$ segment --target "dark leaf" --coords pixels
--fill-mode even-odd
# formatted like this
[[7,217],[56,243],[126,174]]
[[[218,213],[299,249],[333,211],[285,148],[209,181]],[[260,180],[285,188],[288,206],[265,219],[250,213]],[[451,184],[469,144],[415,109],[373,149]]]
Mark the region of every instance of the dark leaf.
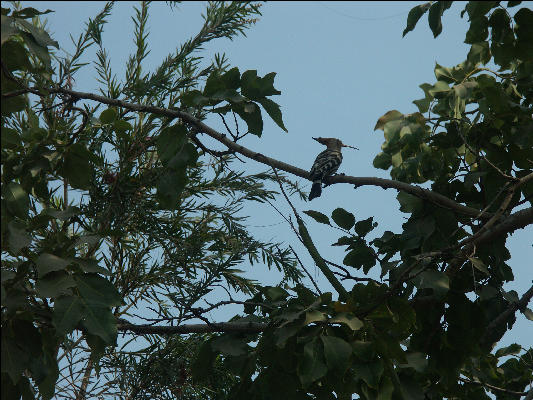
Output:
[[423,14],[425,14],[430,7],[432,2],[429,2],[413,7],[410,11],[407,18],[407,23],[406,27],[403,32],[402,36],[405,36],[408,32],[412,31]]
[[328,217],[324,214],[320,212],[312,210],[308,210],[306,211],[302,211],[306,214],[311,217],[317,222],[324,224],[330,225],[330,222]]
[[336,208],[332,213],[331,218],[332,216],[333,221],[340,227],[346,230],[350,230],[354,225],[355,221],[355,218],[353,214],[341,208]]

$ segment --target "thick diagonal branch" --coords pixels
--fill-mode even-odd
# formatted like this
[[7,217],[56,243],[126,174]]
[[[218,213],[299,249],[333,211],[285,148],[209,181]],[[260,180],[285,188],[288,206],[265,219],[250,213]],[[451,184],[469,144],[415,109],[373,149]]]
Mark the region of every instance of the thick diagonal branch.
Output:
[[[238,144],[193,116],[180,110],[174,110],[148,105],[136,104],[91,93],[80,92],[62,88],[53,88],[47,89],[47,93],[39,93],[38,88],[27,88],[28,92],[44,96],[50,93],[61,93],[70,95],[72,98],[93,100],[97,102],[127,109],[133,111],[151,113],[172,118],[178,118],[195,127],[197,132],[206,134],[223,144],[229,149],[246,157],[275,168],[309,180],[308,171],[269,157]],[[328,183],[332,184],[339,183],[348,183],[357,186],[377,186],[385,189],[390,188],[402,191],[431,202],[441,207],[475,218],[488,219],[492,214],[462,205],[447,197],[435,192],[402,182],[387,179],[372,177],[365,177],[343,176],[339,175],[330,178]]]
[[249,322],[230,322],[203,324],[189,324],[174,326],[137,325],[121,320],[117,326],[118,331],[125,332],[131,332],[139,334],[157,334],[164,335],[181,334],[200,333],[223,332],[257,333],[264,331],[267,327],[267,324],[263,323]]

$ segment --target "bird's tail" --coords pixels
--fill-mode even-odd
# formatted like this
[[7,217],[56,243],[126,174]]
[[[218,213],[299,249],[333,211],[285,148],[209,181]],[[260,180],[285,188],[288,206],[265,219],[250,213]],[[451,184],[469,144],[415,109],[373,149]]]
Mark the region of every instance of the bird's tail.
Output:
[[321,181],[314,181],[309,196],[308,200],[310,201],[317,197],[320,197],[322,192]]

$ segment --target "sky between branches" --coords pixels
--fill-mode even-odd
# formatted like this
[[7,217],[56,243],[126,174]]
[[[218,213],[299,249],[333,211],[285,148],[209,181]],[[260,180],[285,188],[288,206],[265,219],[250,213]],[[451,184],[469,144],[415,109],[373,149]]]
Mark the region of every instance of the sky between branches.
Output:
[[[458,16],[465,3],[457,1],[443,16],[443,33],[434,40],[424,16],[415,29],[402,39],[408,11],[419,2],[272,2],[263,6],[260,21],[243,37],[213,41],[206,46],[204,54],[210,58],[217,52],[225,52],[232,66],[237,66],[240,70],[257,69],[260,76],[276,71],[275,87],[283,93],[274,100],[281,105],[285,124],[289,132],[285,133],[266,116],[263,138],[248,136],[241,144],[271,157],[308,170],[316,155],[323,149],[311,136],[338,137],[345,143],[358,147],[360,151],[346,149],[340,171],[353,176],[373,176],[389,178],[388,171],[374,169],[372,162],[383,140],[381,131],[372,132],[377,119],[392,108],[408,114],[417,110],[412,101],[424,96],[418,84],[435,82],[433,71],[436,62],[444,66],[453,66],[465,58],[469,48],[463,42],[468,22]],[[330,215],[335,208],[341,207],[355,214],[358,220],[373,216],[379,225],[375,232],[380,236],[384,230],[399,231],[407,216],[399,211],[395,190],[365,187],[354,190],[350,185],[338,184],[325,189],[321,197],[308,204],[295,198],[292,203],[301,211],[311,209]],[[197,33],[202,24],[201,14],[205,8],[205,2],[185,2],[172,10],[164,2],[153,2],[150,7],[148,27],[150,34],[148,40],[150,52],[144,63],[144,73],[151,71],[182,42]],[[82,32],[85,22],[103,8],[104,2],[45,2],[23,1],[23,7],[48,8],[56,12],[46,15],[53,38],[59,42],[61,49],[70,53],[74,50],[68,34],[76,38]],[[110,55],[113,71],[122,79],[128,56],[134,52],[132,19],[134,2],[117,2],[104,30],[103,42]],[[251,204],[245,211],[250,217],[248,224],[257,236],[266,240],[284,241],[293,246],[306,266],[318,279],[320,286],[328,290],[329,285],[314,267],[312,261],[287,224],[270,206],[262,204]],[[509,263],[517,280],[504,286],[505,290],[516,290],[520,297],[529,287],[533,279],[531,264],[533,257],[533,230],[531,226],[515,232],[507,241],[512,257]],[[341,264],[344,255],[343,249],[329,246],[339,237],[338,232],[307,218],[308,228],[322,255]],[[501,341],[501,347],[515,342],[525,346],[533,346],[532,325],[522,314],[517,313],[517,322]],[[73,90],[97,92],[96,71],[87,65],[77,75]],[[265,284],[277,284],[281,278],[277,272],[256,266],[247,275]],[[265,166],[248,159],[245,164],[233,166],[251,173],[263,171]],[[237,306],[231,310],[213,315],[213,319],[220,322],[243,310]],[[205,123],[222,132],[225,128],[219,119],[211,117]],[[281,196],[275,206],[289,216],[288,206]],[[94,60],[94,51],[89,50],[82,62]],[[310,190],[310,182],[298,178],[303,187]],[[221,147],[215,142],[203,140],[213,148]],[[371,276],[379,276],[379,269],[376,265]]]

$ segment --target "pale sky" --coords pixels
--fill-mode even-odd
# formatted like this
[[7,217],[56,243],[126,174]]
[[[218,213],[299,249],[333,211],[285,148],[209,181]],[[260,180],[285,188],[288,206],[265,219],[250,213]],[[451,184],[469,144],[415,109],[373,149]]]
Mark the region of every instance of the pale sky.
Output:
[[[436,62],[445,66],[453,66],[465,60],[469,46],[463,43],[468,23],[458,15],[466,3],[457,2],[444,14],[442,34],[435,40],[428,27],[426,16],[422,17],[414,31],[401,38],[408,12],[417,2],[271,2],[263,6],[261,19],[243,38],[217,40],[205,47],[209,59],[217,52],[225,52],[232,66],[237,66],[240,70],[257,69],[260,76],[277,71],[275,87],[283,93],[273,99],[281,105],[285,124],[289,132],[285,133],[264,114],[265,129],[262,138],[248,137],[240,144],[269,156],[308,170],[315,157],[324,148],[310,138],[314,136],[338,137],[345,143],[358,147],[361,151],[345,150],[343,164],[338,171],[355,176],[373,176],[390,178],[388,171],[376,170],[371,163],[383,141],[382,131],[373,131],[377,118],[393,108],[405,113],[418,111],[412,101],[424,97],[418,84],[435,82],[433,70]],[[353,213],[359,221],[372,216],[380,224],[375,231],[379,237],[385,229],[399,232],[408,215],[399,211],[395,190],[365,187],[354,190],[350,185],[338,184],[324,189],[322,196],[310,203],[292,199],[299,211],[311,209],[330,215],[335,208],[341,207]],[[145,72],[151,71],[182,42],[197,33],[201,26],[205,2],[186,2],[171,10],[164,2],[154,2],[150,7],[148,44],[151,51],[144,64]],[[54,39],[58,41],[62,50],[72,53],[74,47],[69,38],[69,34],[77,38],[89,17],[93,17],[103,8],[104,2],[41,2],[29,1],[22,4],[42,10],[49,8],[56,11],[46,16]],[[133,2],[117,2],[103,33],[104,44],[111,57],[113,71],[122,79],[128,55],[133,52]],[[317,274],[321,287],[327,289],[329,285],[313,265],[312,261],[282,218],[269,206],[253,204],[245,210],[250,215],[249,224],[260,239],[286,242],[292,245],[312,273]],[[515,232],[508,242],[512,258],[508,263],[513,269],[516,280],[504,286],[505,290],[517,290],[519,297],[529,288],[533,279],[533,271],[531,267],[533,230],[532,226]],[[343,248],[329,246],[340,236],[339,232],[306,218],[308,229],[323,256],[340,264],[345,254]],[[533,346],[532,324],[518,312],[514,328],[503,337],[500,347],[516,342],[524,346]],[[96,72],[88,65],[76,77],[75,90],[97,92]],[[255,266],[249,275],[265,284],[277,284],[280,278],[278,272]],[[266,170],[264,165],[248,159],[244,167],[249,172]],[[221,132],[224,128],[220,120],[211,117],[207,123]],[[288,215],[290,210],[280,196],[276,206]],[[213,314],[213,320],[225,321],[232,314]],[[94,50],[88,53],[83,61],[94,60]],[[298,178],[308,191],[311,183]],[[375,266],[372,277],[379,275],[379,267]],[[237,307],[233,313],[241,312],[243,307]],[[208,140],[204,140],[206,144],[217,146]]]

